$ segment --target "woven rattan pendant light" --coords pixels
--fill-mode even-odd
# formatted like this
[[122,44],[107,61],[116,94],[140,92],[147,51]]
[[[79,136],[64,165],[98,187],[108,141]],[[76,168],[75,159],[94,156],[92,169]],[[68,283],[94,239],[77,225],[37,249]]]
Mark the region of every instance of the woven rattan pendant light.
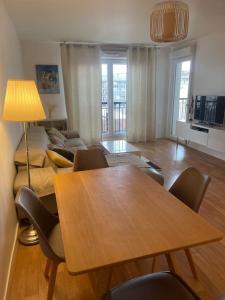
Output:
[[183,2],[179,1],[167,1],[156,4],[154,7],[151,15],[150,28],[150,34],[152,41],[164,43],[165,42],[173,42],[180,41],[186,38],[188,33],[189,17],[189,10],[188,5]]

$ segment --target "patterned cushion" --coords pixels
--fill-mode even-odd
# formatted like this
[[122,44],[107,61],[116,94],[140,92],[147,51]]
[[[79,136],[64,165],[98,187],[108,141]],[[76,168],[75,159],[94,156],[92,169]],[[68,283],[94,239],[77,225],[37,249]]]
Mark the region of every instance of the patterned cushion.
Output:
[[52,128],[48,130],[48,134],[51,135],[57,136],[59,138],[63,141],[67,140],[66,139],[66,138],[60,131],[55,128]]
[[79,138],[80,136],[78,132],[73,130],[74,131],[61,131],[62,134],[68,139],[75,138]]
[[49,134],[49,136],[50,140],[53,144],[58,145],[62,147],[63,147],[65,146],[64,141],[65,140],[61,139],[58,135],[53,134]]

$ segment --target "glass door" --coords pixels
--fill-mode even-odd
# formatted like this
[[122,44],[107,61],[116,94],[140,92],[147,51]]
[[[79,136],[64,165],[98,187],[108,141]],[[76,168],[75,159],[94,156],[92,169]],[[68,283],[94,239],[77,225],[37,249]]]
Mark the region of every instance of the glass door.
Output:
[[174,89],[173,110],[172,134],[174,137],[175,135],[176,123],[178,121],[186,122],[188,118],[188,108],[190,96],[190,91],[191,69],[191,60],[183,60],[175,63],[175,70]]
[[106,137],[114,138],[117,137],[125,137],[126,135],[127,123],[126,125],[127,102],[127,65],[126,60],[110,59],[112,60],[105,60],[102,64],[102,134],[103,138]]
[[108,83],[108,68],[107,64],[102,64],[102,102],[101,100],[102,105],[101,109],[102,121],[102,134],[104,135],[108,135],[109,133],[109,102]]
[[112,115],[113,123],[113,135],[120,135],[125,136],[126,132],[126,127],[127,99],[127,65],[125,64],[119,63],[121,64],[114,63],[113,66],[113,99],[112,103],[113,107],[113,117]]

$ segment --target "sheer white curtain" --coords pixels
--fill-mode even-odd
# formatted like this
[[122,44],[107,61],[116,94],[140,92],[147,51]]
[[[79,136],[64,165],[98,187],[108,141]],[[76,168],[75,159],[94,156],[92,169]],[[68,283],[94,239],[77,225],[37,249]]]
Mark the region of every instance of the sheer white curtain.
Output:
[[128,47],[128,93],[127,128],[127,135],[128,141],[137,142],[145,142],[155,138],[155,115],[156,111],[155,106],[156,105],[155,98],[155,92],[156,54],[156,50],[152,48],[142,47]]
[[62,45],[61,48],[62,65],[64,81],[66,103],[68,118],[68,125],[70,129],[78,130],[79,134],[85,142],[90,145],[100,141],[101,137],[101,52],[98,46],[63,45]]

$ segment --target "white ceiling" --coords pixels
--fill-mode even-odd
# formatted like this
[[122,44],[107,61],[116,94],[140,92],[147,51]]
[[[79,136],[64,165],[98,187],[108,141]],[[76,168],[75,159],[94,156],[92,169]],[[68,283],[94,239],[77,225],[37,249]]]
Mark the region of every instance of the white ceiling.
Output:
[[[150,43],[149,30],[149,18],[153,5],[161,1],[151,0],[68,0],[5,0],[8,11],[17,29],[21,39],[28,40],[59,41],[80,41],[112,43]],[[189,39],[193,39],[208,34],[221,31],[225,31],[225,0],[184,0],[190,6],[190,22]]]

